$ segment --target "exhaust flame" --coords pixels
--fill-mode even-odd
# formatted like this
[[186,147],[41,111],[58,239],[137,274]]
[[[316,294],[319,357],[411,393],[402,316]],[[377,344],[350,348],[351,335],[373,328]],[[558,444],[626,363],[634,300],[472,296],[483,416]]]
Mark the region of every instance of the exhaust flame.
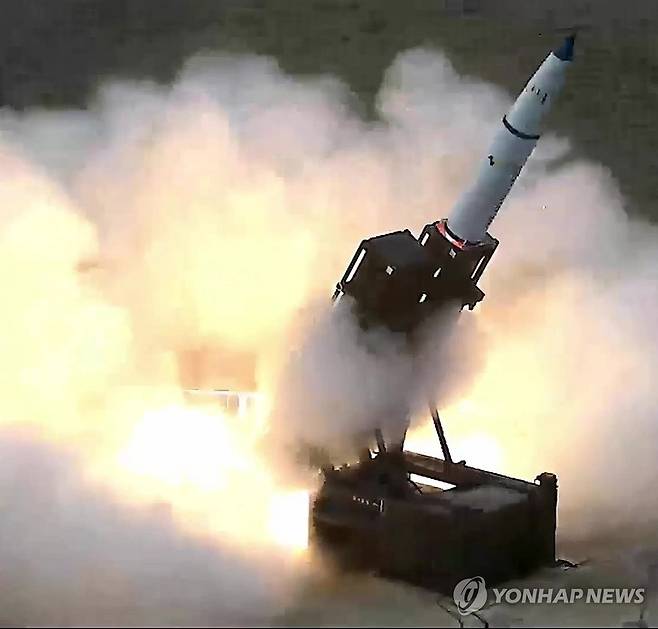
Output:
[[277,494],[273,496],[270,511],[270,516],[268,520],[270,534],[278,544],[296,551],[302,551],[308,549],[309,537],[309,524],[310,492],[303,490],[296,490]]
[[170,503],[175,517],[193,532],[211,534],[222,539],[233,539],[234,543],[262,545],[268,539],[280,546],[296,551],[306,549],[309,491],[281,488],[274,479],[266,458],[259,450],[262,434],[249,428],[249,417],[231,417],[216,409],[173,406],[162,409],[148,411],[135,425],[126,445],[117,456],[124,498],[128,497],[124,488],[134,500]]

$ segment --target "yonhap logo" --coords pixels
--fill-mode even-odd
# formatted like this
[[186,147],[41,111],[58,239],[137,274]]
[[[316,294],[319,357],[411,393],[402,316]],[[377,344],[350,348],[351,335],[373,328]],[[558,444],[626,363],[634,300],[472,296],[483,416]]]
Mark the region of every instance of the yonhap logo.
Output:
[[[646,598],[646,591],[644,587],[606,588],[569,588],[535,587],[513,588],[494,588],[490,589],[493,594],[492,605],[504,604],[508,605],[527,604],[562,604],[573,605],[577,604],[644,605]],[[459,614],[465,616],[479,611],[488,603],[488,592],[484,578],[478,576],[464,579],[455,586],[453,593],[453,598]]]
[[487,592],[485,582],[482,577],[477,576],[461,580],[455,587],[453,593],[453,598],[457,607],[459,614],[466,615],[476,612],[483,608],[487,601]]

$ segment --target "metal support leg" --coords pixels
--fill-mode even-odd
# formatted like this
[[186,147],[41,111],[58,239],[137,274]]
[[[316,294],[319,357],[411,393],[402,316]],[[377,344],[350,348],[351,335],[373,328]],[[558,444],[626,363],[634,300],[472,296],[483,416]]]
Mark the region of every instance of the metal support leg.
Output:
[[401,452],[404,450],[404,445],[406,438],[407,431],[408,431],[409,424],[408,421],[405,425],[403,433],[401,438],[399,442],[395,444],[395,449]]
[[453,461],[449,449],[447,441],[438,412],[434,404],[430,404],[430,410],[435,428],[441,447],[444,458],[447,463],[453,463]]
[[383,434],[380,428],[376,428],[378,429],[375,429],[375,435],[379,453],[385,453],[386,451],[386,447],[384,439]]

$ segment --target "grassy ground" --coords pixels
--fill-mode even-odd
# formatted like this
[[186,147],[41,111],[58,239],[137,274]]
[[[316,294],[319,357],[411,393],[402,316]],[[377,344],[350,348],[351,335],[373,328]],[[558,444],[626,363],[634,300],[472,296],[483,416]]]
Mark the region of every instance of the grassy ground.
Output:
[[590,27],[582,33],[570,89],[552,119],[554,129],[570,134],[582,153],[611,167],[629,201],[629,211],[658,218],[658,178],[654,176],[658,162],[658,125],[655,120],[658,97],[658,3],[646,1],[587,0],[277,0],[0,0],[0,85],[5,103],[15,107],[83,105],[99,79],[110,74],[149,76],[165,81],[172,77],[183,58],[201,49],[252,51],[276,56],[285,69],[297,74],[325,72],[340,74],[362,100],[364,112],[372,114],[372,103],[384,70],[400,50],[423,44],[445,48],[460,71],[479,76],[508,88],[511,93],[518,91],[548,47],[561,36],[555,29],[579,23]]

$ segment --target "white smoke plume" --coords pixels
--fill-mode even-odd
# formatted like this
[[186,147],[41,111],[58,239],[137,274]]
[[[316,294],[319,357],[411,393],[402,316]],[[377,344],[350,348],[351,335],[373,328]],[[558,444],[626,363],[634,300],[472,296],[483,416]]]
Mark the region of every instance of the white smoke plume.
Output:
[[[407,403],[416,374],[394,338],[385,338],[374,356],[350,341],[352,322],[329,323],[329,295],[361,239],[389,230],[420,227],[449,212],[511,98],[480,81],[458,76],[441,53],[417,50],[400,55],[387,74],[378,99],[380,121],[366,123],[351,111],[349,90],[336,79],[299,80],[284,75],[270,58],[205,56],[190,61],[172,86],[117,81],[103,87],[85,112],[0,111],[0,275],[3,287],[0,418],[4,424],[30,424],[28,444],[2,430],[3,498],[13,518],[0,517],[0,535],[13,543],[0,546],[2,579],[30,595],[6,594],[2,622],[33,624],[217,624],[254,621],[280,612],[296,582],[295,572],[269,597],[272,543],[263,527],[270,498],[289,488],[289,476],[260,433],[212,426],[203,416],[166,410],[180,404],[180,385],[230,386],[254,380],[279,409],[270,426],[271,438],[333,439],[355,423],[365,429],[382,414]],[[454,378],[430,370],[421,384],[435,389],[446,408],[447,428],[471,463],[495,450],[500,471],[528,476],[549,468],[561,477],[562,522],[569,534],[583,533],[602,518],[620,525],[655,517],[656,455],[656,395],[651,382],[658,356],[653,328],[657,250],[654,228],[628,220],[612,177],[596,165],[566,160],[568,141],[545,137],[491,230],[502,242],[484,277],[485,301],[438,356]],[[172,526],[142,514],[154,501],[171,504]],[[80,589],[63,585],[60,567],[75,584],[91,570],[96,579],[78,607]],[[214,540],[204,564],[198,538]],[[35,473],[27,474],[23,462],[35,460]],[[253,540],[268,540],[249,553]],[[131,564],[114,559],[113,548]]]
[[290,569],[282,557],[257,551],[247,556],[227,546],[219,548],[214,544],[181,536],[166,505],[129,509],[118,506],[110,496],[96,490],[86,484],[75,456],[69,451],[44,444],[29,433],[4,428],[0,440],[0,499],[6,507],[2,522],[2,566],[0,570],[0,625],[5,626],[44,625],[49,626],[172,626],[229,625],[239,622],[262,623],[271,619],[272,611],[280,608],[289,595]]
[[477,343],[480,337],[472,319],[459,318],[458,306],[437,313],[419,334],[422,341],[412,353],[403,335],[377,327],[364,331],[358,325],[350,297],[343,297],[339,305],[329,310],[326,303],[306,313],[308,330],[297,342],[288,336],[289,347],[286,361],[277,373],[275,406],[270,416],[272,430],[277,437],[289,442],[296,440],[321,449],[338,463],[354,459],[358,449],[373,441],[374,428],[381,429],[387,442],[394,443],[401,439],[409,421],[418,414],[427,418],[429,400],[439,400],[444,404],[457,401],[466,390],[481,363],[481,355]]

